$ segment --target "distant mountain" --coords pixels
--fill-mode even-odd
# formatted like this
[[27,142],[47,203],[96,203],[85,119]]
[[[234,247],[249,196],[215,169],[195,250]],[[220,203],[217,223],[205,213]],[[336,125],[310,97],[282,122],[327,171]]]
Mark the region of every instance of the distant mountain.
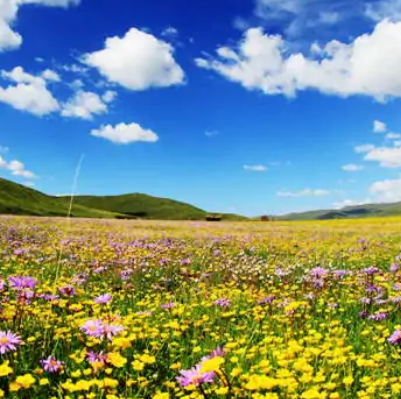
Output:
[[[172,220],[204,220],[208,212],[191,205],[170,199],[154,197],[143,194],[127,194],[118,196],[75,196],[71,214],[72,217],[100,218],[137,219]],[[38,191],[10,181],[0,178],[0,214],[28,215],[37,216],[66,216],[68,212],[71,197],[63,196],[59,197],[47,195]],[[222,214],[223,220],[247,220],[243,216],[229,214]]]
[[378,217],[395,216],[401,215],[401,201],[396,203],[376,204],[370,204],[354,206],[349,206],[336,210],[319,210],[306,212],[285,214],[277,218],[280,220],[319,220],[344,219]]

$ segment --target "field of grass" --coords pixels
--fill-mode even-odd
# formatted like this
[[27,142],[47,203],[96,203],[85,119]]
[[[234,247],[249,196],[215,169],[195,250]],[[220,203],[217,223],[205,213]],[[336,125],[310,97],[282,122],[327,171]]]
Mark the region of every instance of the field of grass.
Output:
[[309,222],[235,223],[125,221],[0,217],[0,397],[15,399],[163,399],[230,398],[279,399],[398,398],[401,393],[401,255],[401,218]]
[[[128,219],[173,220],[204,220],[208,213],[203,210],[189,204],[165,198],[154,197],[143,194],[128,194],[116,196],[75,196],[70,216],[76,218]],[[66,216],[69,211],[71,198],[67,196],[51,196],[8,180],[0,178],[0,214],[61,217]],[[236,221],[247,220],[247,218],[233,214],[221,214],[224,221]]]

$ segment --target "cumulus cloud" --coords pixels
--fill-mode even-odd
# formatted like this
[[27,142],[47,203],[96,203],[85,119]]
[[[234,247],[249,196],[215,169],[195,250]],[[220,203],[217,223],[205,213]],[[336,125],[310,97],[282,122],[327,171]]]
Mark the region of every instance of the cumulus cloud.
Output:
[[377,1],[366,4],[365,9],[365,15],[371,19],[375,21],[380,21],[384,19],[389,19],[393,21],[397,21],[401,20],[401,0],[380,0],[382,1]]
[[22,67],[17,67],[10,71],[1,71],[0,76],[5,79],[13,83],[5,87],[0,85],[0,102],[6,103],[19,110],[28,112],[40,116],[48,114],[59,110],[59,104],[47,87],[49,76],[48,72],[45,76],[36,76],[26,73]]
[[401,142],[394,142],[392,146],[377,146],[369,145],[356,147],[357,152],[365,154],[363,159],[367,161],[378,162],[381,167],[390,168],[396,168],[401,167]]
[[267,167],[263,165],[257,164],[259,165],[245,165],[244,164],[243,169],[247,171],[258,172],[263,172],[267,171]]
[[386,134],[385,138],[388,140],[396,140],[401,138],[401,134],[392,132],[388,132],[390,133]]
[[332,193],[328,190],[322,189],[310,189],[308,188],[303,190],[294,192],[286,191],[279,191],[276,196],[283,197],[287,197],[289,198],[294,197],[292,198],[299,197],[316,197],[325,196],[330,194]]
[[115,92],[107,92],[101,97],[96,93],[79,90],[79,91],[75,93],[75,96],[62,106],[61,116],[79,118],[88,120],[92,120],[94,115],[105,114],[108,110],[108,106],[107,104],[113,101],[115,97]]
[[395,23],[385,19],[377,24],[372,33],[361,35],[348,44],[334,40],[321,47],[318,55],[316,50],[307,54],[289,52],[287,44],[281,35],[266,35],[261,28],[248,29],[235,47],[227,46],[217,48],[217,57],[196,58],[195,62],[199,67],[214,71],[231,81],[238,83],[250,90],[259,90],[268,95],[284,95],[292,98],[300,91],[310,89],[343,97],[358,95],[370,96],[382,102],[392,97],[401,97],[401,75],[398,68],[401,63],[401,22]]
[[67,7],[71,5],[78,5],[81,0],[0,0],[0,52],[18,48],[23,42],[22,36],[13,29],[16,22],[19,8],[24,5],[31,4],[53,7]]
[[108,140],[114,143],[119,144],[128,144],[136,142],[145,142],[152,143],[157,142],[159,138],[157,134],[151,130],[146,129],[142,128],[139,124],[133,123],[129,124],[121,123],[114,126],[110,125],[102,125],[99,129],[95,129],[91,131],[91,135],[96,137],[100,137]]
[[386,123],[382,122],[378,120],[375,120],[373,123],[373,132],[376,133],[383,133],[387,131],[387,127]]
[[83,62],[92,67],[97,68],[99,72],[111,82],[116,83],[128,89],[137,91],[144,90],[154,87],[166,87],[179,84],[184,81],[184,72],[174,59],[174,49],[172,45],[157,38],[150,34],[132,27],[123,37],[114,36],[107,39],[103,49],[87,54],[83,58]]
[[342,167],[343,170],[349,172],[355,172],[363,170],[365,168],[361,165],[351,164],[347,164]]
[[13,176],[17,176],[22,177],[28,179],[35,179],[37,176],[31,171],[26,169],[25,165],[21,161],[15,160],[9,161],[9,162],[0,156],[0,168],[8,170]]
[[376,196],[376,202],[390,202],[388,203],[394,202],[401,201],[401,178],[396,179],[391,179],[380,181],[375,182],[370,186],[369,190],[372,194]]
[[358,200],[348,199],[340,201],[334,202],[333,204],[333,208],[337,209],[341,209],[345,207],[354,206],[358,206],[367,204],[372,203],[375,201],[370,198],[367,198],[363,200]]

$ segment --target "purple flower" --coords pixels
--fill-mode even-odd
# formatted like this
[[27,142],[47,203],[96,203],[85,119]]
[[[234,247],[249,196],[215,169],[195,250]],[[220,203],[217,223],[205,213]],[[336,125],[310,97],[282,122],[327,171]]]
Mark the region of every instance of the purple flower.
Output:
[[401,289],[401,284],[397,283],[393,285],[393,289],[396,291],[400,291]]
[[231,301],[229,299],[225,298],[221,298],[217,300],[213,303],[216,305],[222,307],[229,307],[231,305]]
[[167,309],[171,309],[177,304],[173,302],[169,302],[171,303],[161,304],[161,308],[166,310]]
[[17,347],[23,343],[20,336],[19,336],[15,334],[10,331],[0,331],[0,354],[4,354],[11,351],[16,351]]
[[0,291],[4,290],[6,284],[4,280],[2,279],[0,279]]
[[380,321],[387,319],[388,315],[388,313],[386,312],[380,312],[375,314],[374,314],[368,317],[369,320]]
[[40,363],[44,370],[51,373],[58,373],[62,371],[64,367],[65,364],[52,356],[50,356],[46,359],[44,359],[40,361]]
[[41,298],[49,302],[57,301],[55,300],[59,299],[59,296],[58,295],[48,294],[44,294],[40,295],[40,297]]
[[326,305],[330,308],[337,308],[338,306],[338,304],[336,303],[329,303]]
[[91,351],[86,353],[86,360],[91,363],[100,363],[104,365],[106,363],[107,359],[107,355],[104,355],[102,351],[98,353]]
[[395,262],[391,264],[390,268],[390,272],[397,272],[399,270],[400,266],[399,262]]
[[91,320],[89,320],[81,327],[81,331],[83,331],[86,335],[95,337],[99,338],[103,336],[104,332],[104,326],[101,320],[95,319]]
[[29,289],[33,290],[36,286],[38,282],[35,278],[27,276],[13,276],[8,279],[10,283],[12,288],[18,290]]
[[360,303],[365,304],[370,304],[372,303],[372,299],[370,298],[365,298],[367,297],[363,298],[360,299]]
[[395,330],[392,335],[388,338],[388,342],[392,344],[400,344],[401,342],[401,329],[397,329],[399,330]]
[[260,305],[269,304],[273,302],[275,298],[275,296],[273,295],[266,297],[259,300],[258,299],[258,304]]
[[216,376],[217,375],[213,372],[201,373],[202,364],[198,364],[193,368],[189,370],[180,370],[180,376],[176,377],[177,381],[182,385],[180,386],[186,387],[192,385],[198,386],[204,383],[213,383]]
[[114,336],[121,332],[125,330],[125,328],[124,327],[120,325],[108,324],[104,324],[103,329],[104,327],[104,335],[111,341]]
[[75,295],[75,288],[71,285],[67,285],[62,287],[61,288],[60,286],[59,291],[62,295],[71,297]]
[[362,318],[367,318],[368,314],[368,312],[366,311],[361,311],[360,313],[359,311],[359,316]]
[[98,304],[105,304],[109,303],[112,299],[112,295],[108,293],[99,296],[94,299],[94,302]]
[[376,267],[367,267],[369,268],[362,269],[362,272],[367,275],[373,275],[378,273],[379,271],[380,270]]
[[328,274],[328,270],[321,267],[318,267],[311,269],[309,272],[310,275],[316,278],[320,278],[324,277]]
[[333,271],[333,274],[338,277],[342,277],[350,274],[351,273],[347,270],[337,270]]
[[396,296],[398,297],[394,297],[390,298],[391,302],[396,303],[396,304],[401,303],[401,296]]

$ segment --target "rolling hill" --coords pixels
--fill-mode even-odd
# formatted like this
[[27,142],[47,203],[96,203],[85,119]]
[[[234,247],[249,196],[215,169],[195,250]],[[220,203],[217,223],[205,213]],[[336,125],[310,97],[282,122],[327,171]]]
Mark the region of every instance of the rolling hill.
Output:
[[[202,220],[208,215],[206,211],[185,203],[169,199],[154,197],[143,194],[128,194],[117,196],[75,196],[71,217],[100,218],[135,219],[174,220]],[[6,214],[40,216],[66,216],[68,212],[71,197],[63,197],[50,196],[38,191],[10,181],[0,178],[0,214]],[[223,220],[246,220],[247,218],[230,214],[223,214]]]
[[286,214],[278,217],[279,220],[294,220],[292,221],[301,220],[321,220],[342,219],[361,218],[376,217],[397,216],[401,216],[401,201],[396,203],[376,204],[370,204],[354,206],[348,206],[341,209],[333,210],[319,210],[306,212]]

